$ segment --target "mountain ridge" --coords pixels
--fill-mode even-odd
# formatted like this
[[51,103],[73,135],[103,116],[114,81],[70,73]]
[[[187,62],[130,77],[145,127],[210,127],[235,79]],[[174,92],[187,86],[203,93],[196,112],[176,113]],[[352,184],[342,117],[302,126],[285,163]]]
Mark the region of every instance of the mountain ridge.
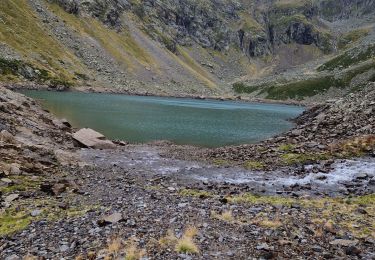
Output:
[[[280,97],[270,94],[268,88],[263,92],[238,91],[238,85],[253,88],[268,78],[276,77],[280,74],[292,74],[296,71],[303,70],[311,74],[327,59],[345,53],[347,48],[366,46],[366,41],[374,40],[374,2],[361,0],[352,1],[308,0],[254,1],[214,0],[196,1],[158,0],[131,1],[121,0],[20,0],[12,1],[6,0],[1,3],[0,19],[1,81],[11,83],[30,81],[59,88],[74,86],[83,86],[94,89],[108,89],[117,92],[145,94],[180,95],[209,95],[226,96],[241,95],[253,97],[279,99]],[[307,96],[285,96],[289,99],[303,99]],[[28,27],[28,31],[23,30],[22,25]],[[373,52],[368,59],[373,58]]]

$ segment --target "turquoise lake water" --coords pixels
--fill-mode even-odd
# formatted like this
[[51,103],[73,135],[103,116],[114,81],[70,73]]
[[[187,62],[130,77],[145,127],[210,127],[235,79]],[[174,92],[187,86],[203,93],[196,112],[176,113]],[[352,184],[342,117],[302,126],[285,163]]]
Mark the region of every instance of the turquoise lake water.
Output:
[[141,143],[159,140],[168,140],[180,144],[187,144],[208,147],[214,147],[257,142],[290,129],[294,126],[288,119],[295,117],[303,112],[304,108],[296,106],[272,104],[250,103],[230,101],[202,100],[183,98],[174,98],[131,96],[115,94],[105,94],[72,92],[22,91],[27,95],[40,101],[45,108],[58,117],[67,119],[76,128],[88,127],[97,130],[110,139],[118,139],[135,143]]

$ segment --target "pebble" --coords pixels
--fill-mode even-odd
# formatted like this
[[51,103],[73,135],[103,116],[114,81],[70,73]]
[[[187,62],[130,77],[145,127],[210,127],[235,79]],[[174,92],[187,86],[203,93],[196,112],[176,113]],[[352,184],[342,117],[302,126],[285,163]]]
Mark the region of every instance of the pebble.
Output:
[[33,217],[39,216],[42,212],[41,210],[33,210],[30,215]]

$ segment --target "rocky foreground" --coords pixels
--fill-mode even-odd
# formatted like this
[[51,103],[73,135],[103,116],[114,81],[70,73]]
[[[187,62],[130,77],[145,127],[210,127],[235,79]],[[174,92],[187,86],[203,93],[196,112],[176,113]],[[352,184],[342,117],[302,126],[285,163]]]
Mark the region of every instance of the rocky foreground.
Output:
[[[1,198],[0,221],[0,259],[7,259],[196,259],[320,259],[324,258],[347,259],[373,259],[375,255],[375,199],[374,195],[375,173],[371,168],[362,167],[360,172],[353,174],[353,179],[337,188],[340,192],[315,192],[315,186],[269,187],[265,184],[276,178],[276,172],[284,177],[302,178],[315,173],[328,181],[337,164],[351,158],[363,165],[372,165],[374,153],[375,118],[374,85],[369,85],[365,91],[308,111],[297,120],[297,129],[259,144],[210,150],[162,144],[133,146],[119,143],[111,150],[80,148],[76,141],[77,131],[71,128],[68,122],[57,120],[32,100],[4,88],[0,88],[0,184]],[[260,182],[238,184],[231,182],[186,177],[196,175],[205,176],[206,171],[233,174],[233,180],[243,169],[263,178]]]

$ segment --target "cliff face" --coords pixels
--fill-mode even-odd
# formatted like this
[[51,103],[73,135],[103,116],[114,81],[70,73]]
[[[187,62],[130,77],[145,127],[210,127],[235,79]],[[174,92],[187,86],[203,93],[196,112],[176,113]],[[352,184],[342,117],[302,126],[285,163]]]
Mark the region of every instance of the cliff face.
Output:
[[[130,92],[199,93],[227,92],[228,83],[245,76],[262,77],[264,73],[272,73],[302,64],[336,51],[343,34],[362,26],[362,22],[374,18],[375,2],[370,0],[293,0],[139,0],[5,0],[0,3],[0,43],[1,53],[13,53],[0,58],[13,57],[22,63],[11,63],[14,68],[7,68],[8,60],[4,61],[1,79],[20,75],[23,78],[48,84],[66,82],[75,85],[129,86]],[[355,32],[347,37],[347,43],[362,36]],[[32,24],[33,35],[22,29],[28,24]],[[352,25],[342,26],[337,30],[341,23]]]
[[373,13],[375,8],[374,0],[357,0],[353,1],[345,0],[334,1],[330,0],[302,1],[258,1],[249,5],[246,1],[240,2],[232,0],[225,1],[221,0],[206,0],[202,1],[192,0],[185,1],[181,0],[150,0],[138,1],[116,0],[55,0],[68,12],[80,15],[88,14],[99,19],[106,24],[113,27],[121,27],[122,23],[120,18],[123,12],[131,12],[140,18],[145,30],[152,38],[161,42],[172,51],[176,51],[175,44],[188,45],[196,43],[205,48],[210,48],[221,51],[234,46],[241,48],[244,53],[251,57],[267,55],[274,53],[274,48],[282,44],[296,43],[303,45],[314,45],[324,52],[331,52],[334,46],[334,40],[329,29],[322,24],[320,20],[334,21],[361,17]]

